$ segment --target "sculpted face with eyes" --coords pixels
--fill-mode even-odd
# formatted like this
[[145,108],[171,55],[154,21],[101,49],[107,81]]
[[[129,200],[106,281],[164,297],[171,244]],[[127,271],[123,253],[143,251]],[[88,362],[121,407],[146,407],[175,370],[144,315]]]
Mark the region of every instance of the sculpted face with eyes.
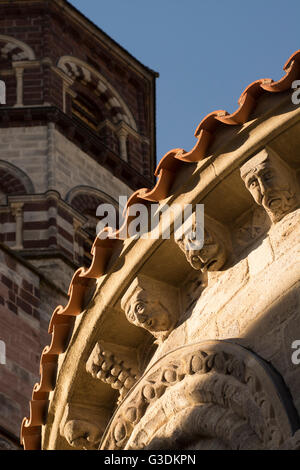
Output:
[[204,237],[204,243],[195,239],[196,228],[194,223],[192,228],[193,229],[183,234],[181,238],[176,240],[176,242],[184,253],[185,253],[187,260],[194,269],[203,273],[209,271],[220,271],[225,264],[228,256],[228,248],[229,242],[226,238],[226,229],[222,230],[215,222],[206,218],[205,222]]
[[165,338],[174,327],[177,320],[177,315],[175,310],[170,305],[170,299],[167,298],[173,296],[172,287],[167,287],[159,281],[150,279],[145,276],[140,275],[131,285],[121,300],[121,306],[129,322],[148,331],[155,337],[160,340]]
[[149,331],[153,333],[170,330],[171,324],[171,320],[167,311],[159,301],[150,299],[146,291],[139,289],[132,297],[125,311],[127,317],[130,322],[138,326],[142,326]]
[[295,209],[299,204],[297,183],[290,168],[276,155],[264,149],[244,164],[241,168],[241,176],[247,188],[258,205],[264,207],[272,222],[275,223],[282,219],[288,213]]

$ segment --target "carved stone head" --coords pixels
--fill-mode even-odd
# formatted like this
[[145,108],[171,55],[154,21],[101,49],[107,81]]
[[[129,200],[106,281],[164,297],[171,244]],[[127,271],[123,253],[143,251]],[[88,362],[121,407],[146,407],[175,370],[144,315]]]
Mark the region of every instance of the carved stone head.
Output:
[[204,241],[196,241],[194,235],[196,231],[195,221],[193,224],[191,230],[184,233],[180,238],[176,239],[176,242],[179,246],[181,250],[185,253],[187,260],[194,269],[203,273],[207,271],[217,271],[221,270],[227,260],[230,242],[229,241],[229,236],[225,227],[208,217],[205,217],[204,236]]
[[178,317],[176,305],[176,289],[164,283],[140,274],[133,282],[121,300],[121,306],[129,322],[135,325],[143,328],[150,332],[153,336],[159,340],[165,339],[175,326]]
[[91,422],[83,420],[74,419],[67,422],[64,427],[64,436],[68,442],[70,446],[79,449],[90,450],[96,448],[100,441],[102,436],[103,432],[100,431],[98,426]]
[[264,208],[269,216],[272,222],[276,223],[288,213],[297,208],[299,201],[299,193],[296,180],[291,170],[285,162],[283,161],[272,151],[264,149],[249,160],[241,167],[241,176],[247,188],[253,197],[256,203]]
[[67,441],[70,446],[77,449],[92,450],[97,448],[110,417],[110,413],[107,409],[99,408],[90,408],[85,406],[72,404],[67,404],[60,426],[60,433]]

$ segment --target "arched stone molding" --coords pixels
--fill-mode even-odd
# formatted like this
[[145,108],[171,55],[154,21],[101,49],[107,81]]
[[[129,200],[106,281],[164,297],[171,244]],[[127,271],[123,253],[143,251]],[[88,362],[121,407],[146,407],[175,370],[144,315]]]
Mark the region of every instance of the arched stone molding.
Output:
[[97,216],[97,208],[102,204],[109,204],[113,206],[116,210],[116,222],[118,221],[119,215],[117,203],[115,200],[105,193],[103,191],[92,188],[85,186],[79,186],[74,188],[67,194],[66,198],[66,202],[67,202],[82,215],[83,215],[88,219],[83,228],[90,232],[94,234],[96,227],[100,220]]
[[10,57],[12,61],[18,61],[35,60],[35,54],[31,47],[25,43],[13,37],[5,35],[0,35],[0,57],[6,59]]
[[[22,196],[34,194],[34,187],[30,178],[21,170],[8,162],[0,161],[0,205],[7,206],[8,202],[10,207],[9,209],[11,214],[15,219],[15,226],[14,230],[15,234],[15,244],[13,249],[18,250],[23,249],[23,213],[24,201],[16,199],[12,197],[12,201],[8,199],[8,196]],[[5,224],[1,225],[1,233],[5,233]]]
[[65,73],[68,78],[74,81],[77,80],[85,84],[93,84],[95,88],[95,92],[99,95],[105,97],[105,107],[111,112],[113,117],[113,121],[115,124],[121,121],[123,121],[131,127],[135,131],[137,131],[137,125],[131,112],[126,104],[119,94],[103,75],[87,63],[78,58],[71,56],[62,56],[58,62],[57,67]]
[[100,446],[101,450],[128,449],[202,449],[211,448],[234,449],[277,449],[290,440],[300,426],[300,421],[289,392],[280,375],[261,358],[241,346],[225,341],[207,341],[201,343],[185,346],[169,353],[153,365],[140,380],[116,411]]
[[72,200],[73,202],[76,197],[83,195],[85,195],[100,201],[102,202],[109,203],[115,206],[116,207],[118,206],[118,202],[116,200],[106,193],[98,189],[87,186],[81,185],[74,188],[73,188],[68,192],[65,199],[68,204],[72,205]]
[[25,43],[10,36],[0,35],[0,59],[3,59],[5,61],[11,61],[12,65],[16,78],[16,100],[15,107],[23,107],[23,88],[24,84],[23,81],[24,69],[39,66],[39,61],[36,60],[35,54],[32,48]]
[[34,186],[31,180],[26,173],[21,170],[15,166],[5,161],[0,161],[0,187],[2,192],[8,195],[11,194],[17,195],[22,194],[34,194],[35,192]]

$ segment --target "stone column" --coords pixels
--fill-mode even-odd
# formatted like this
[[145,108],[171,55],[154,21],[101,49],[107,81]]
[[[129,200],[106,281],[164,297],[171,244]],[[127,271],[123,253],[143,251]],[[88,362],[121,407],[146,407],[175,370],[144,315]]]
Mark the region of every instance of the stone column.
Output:
[[71,96],[72,98],[76,98],[77,94],[75,91],[70,88],[74,82],[72,79],[72,81],[64,79],[63,82],[63,112],[67,113],[67,94]]
[[53,123],[48,123],[47,136],[47,145],[48,143],[47,152],[47,189],[49,190],[53,190],[55,186],[55,124]]
[[0,80],[0,104],[5,105],[6,103],[6,86],[4,81],[2,80]]
[[17,98],[15,106],[18,107],[22,107],[23,105],[23,78],[24,68],[22,67],[16,67],[15,69],[16,75],[17,87],[16,92]]
[[126,129],[125,129],[122,125],[118,131],[118,133],[120,148],[120,155],[121,159],[127,162],[128,161],[127,148],[127,139],[128,133]]
[[69,88],[74,84],[74,79],[71,78],[58,68],[54,66],[51,67],[51,68],[53,72],[57,74],[62,80],[62,98],[63,112],[66,112],[67,103],[66,100],[67,94],[71,94],[72,97],[74,92]]
[[75,262],[79,262],[81,257],[83,256],[82,249],[82,248],[76,240],[76,237],[78,232],[82,226],[82,223],[79,221],[75,219],[74,218],[73,225],[74,230],[73,235],[73,258]]
[[23,209],[24,203],[21,203],[17,202],[15,203],[11,203],[11,207],[12,213],[16,220],[16,243],[13,249],[18,250],[24,249],[23,248]]

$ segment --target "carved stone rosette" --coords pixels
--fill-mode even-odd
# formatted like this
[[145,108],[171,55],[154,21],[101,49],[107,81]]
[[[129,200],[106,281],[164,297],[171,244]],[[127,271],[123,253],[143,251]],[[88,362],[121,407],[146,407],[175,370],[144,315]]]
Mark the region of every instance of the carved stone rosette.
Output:
[[292,437],[299,424],[299,419],[288,392],[279,375],[260,358],[242,347],[231,343],[213,341],[186,346],[170,353],[149,369],[118,409],[104,435],[100,449],[104,450],[129,449],[277,449]]

